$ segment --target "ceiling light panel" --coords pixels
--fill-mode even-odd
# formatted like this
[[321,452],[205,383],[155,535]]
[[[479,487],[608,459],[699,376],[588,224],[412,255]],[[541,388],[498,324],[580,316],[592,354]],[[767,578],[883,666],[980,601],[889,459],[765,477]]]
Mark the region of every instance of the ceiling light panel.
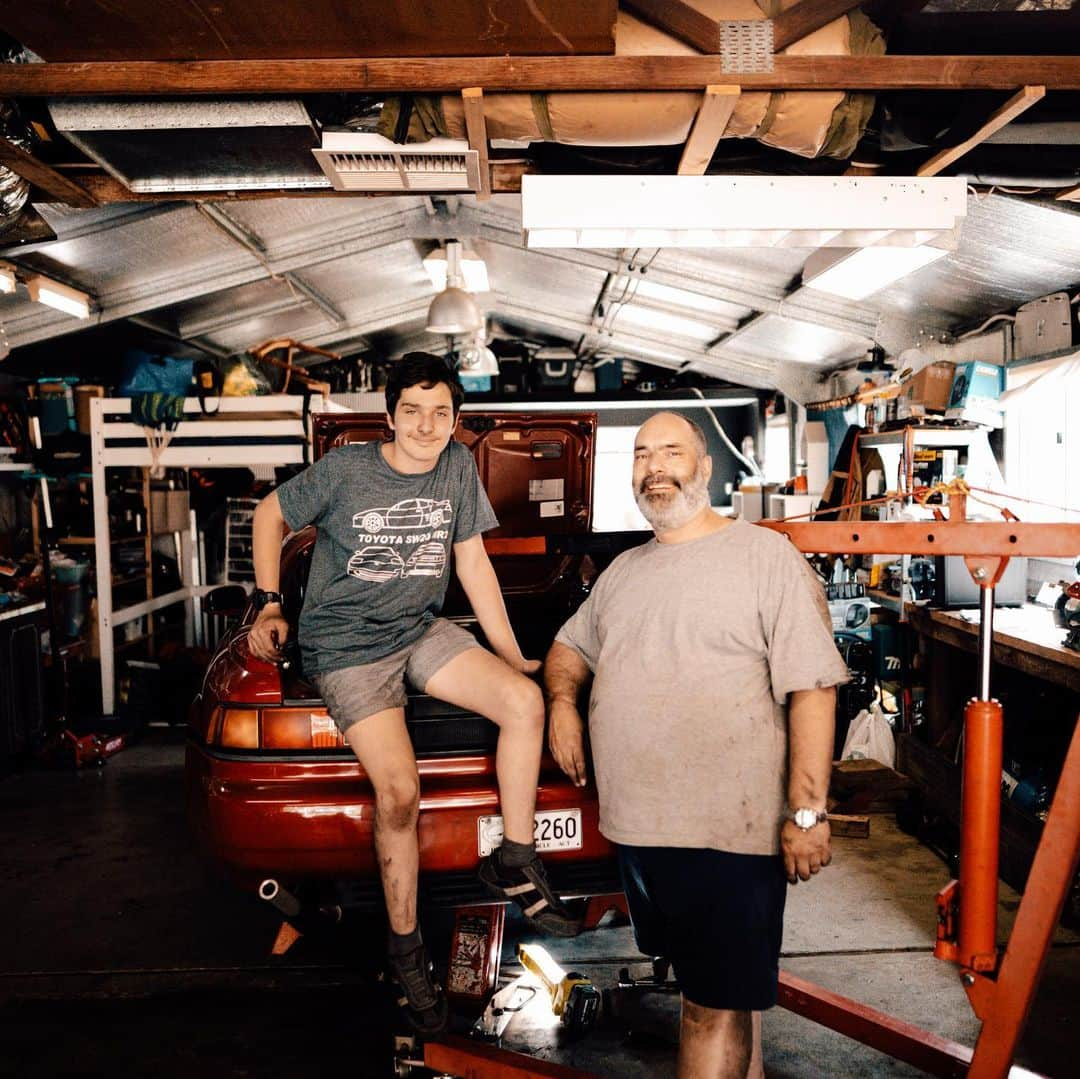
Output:
[[90,313],[89,298],[87,294],[43,276],[34,276],[27,279],[26,283],[31,299],[80,319],[88,319]]
[[825,292],[854,301],[861,301],[904,278],[948,255],[948,250],[924,245],[910,248],[894,247],[869,247],[856,249],[833,258],[831,250],[816,252],[808,261],[803,273],[803,284],[815,290]]

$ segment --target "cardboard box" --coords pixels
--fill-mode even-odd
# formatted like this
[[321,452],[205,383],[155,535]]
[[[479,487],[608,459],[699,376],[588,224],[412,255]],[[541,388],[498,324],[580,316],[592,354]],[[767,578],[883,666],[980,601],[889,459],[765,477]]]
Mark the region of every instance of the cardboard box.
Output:
[[152,533],[159,534],[177,532],[185,532],[190,528],[188,491],[184,490],[151,490],[151,510]]
[[955,365],[948,361],[936,361],[921,369],[903,385],[903,394],[914,404],[921,404],[928,412],[943,412],[949,407],[951,391],[954,383]]
[[957,366],[946,417],[993,427],[1002,427],[1002,417],[999,402],[1000,395],[1004,388],[1005,368],[996,365],[974,361]]
[[802,458],[806,463],[807,488],[810,493],[823,491],[831,471],[829,453],[828,438],[824,421],[807,421],[803,428]]
[[956,369],[948,405],[948,409],[961,408],[978,408],[996,410],[1001,393],[1004,388],[1004,368],[993,364],[974,361],[960,365]]

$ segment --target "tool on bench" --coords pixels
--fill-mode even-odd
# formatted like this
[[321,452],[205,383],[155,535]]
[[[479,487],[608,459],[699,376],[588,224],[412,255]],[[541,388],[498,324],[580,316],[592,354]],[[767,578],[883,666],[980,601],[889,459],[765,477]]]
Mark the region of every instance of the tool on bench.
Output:
[[599,1017],[601,1002],[601,994],[591,981],[578,972],[566,972],[544,948],[537,944],[518,944],[518,957],[524,967],[538,978],[549,995],[553,1012],[568,1030],[579,1033],[589,1029]]

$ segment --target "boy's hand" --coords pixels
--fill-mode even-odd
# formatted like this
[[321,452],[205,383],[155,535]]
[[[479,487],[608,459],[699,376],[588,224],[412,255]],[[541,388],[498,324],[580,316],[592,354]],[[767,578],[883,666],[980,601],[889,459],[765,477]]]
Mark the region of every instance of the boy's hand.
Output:
[[280,649],[288,637],[289,625],[279,610],[266,607],[258,615],[249,632],[248,640],[250,649],[255,656],[267,662],[276,663],[280,657]]
[[523,673],[527,675],[532,675],[539,671],[542,665],[542,661],[534,659],[523,659],[518,669]]

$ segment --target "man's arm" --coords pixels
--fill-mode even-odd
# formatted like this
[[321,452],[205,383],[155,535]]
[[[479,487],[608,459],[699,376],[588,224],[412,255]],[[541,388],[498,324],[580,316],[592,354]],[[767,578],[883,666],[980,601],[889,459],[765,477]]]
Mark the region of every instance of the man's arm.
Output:
[[[279,591],[280,577],[281,542],[288,529],[275,491],[261,500],[255,511],[253,526],[253,557],[256,587],[266,591]],[[274,662],[278,659],[280,647],[285,643],[289,628],[279,603],[269,603],[259,612],[249,634],[249,646],[256,656],[268,662]]]
[[578,695],[589,676],[589,668],[580,655],[570,647],[556,641],[549,651],[544,663],[544,681],[549,717],[549,747],[553,757],[567,776],[579,787],[585,785],[587,779],[584,746],[584,722],[577,708]]
[[540,660],[527,660],[523,655],[510,625],[498,580],[483,544],[482,536],[477,534],[453,546],[456,572],[484,633],[496,654],[513,668],[530,675],[540,668]]
[[[793,809],[805,807],[825,811],[830,778],[834,740],[836,687],[791,692],[788,703],[789,753],[788,804]],[[805,832],[789,820],[784,820],[781,831],[782,852],[789,881],[806,880],[831,861],[829,824],[823,821]]]

